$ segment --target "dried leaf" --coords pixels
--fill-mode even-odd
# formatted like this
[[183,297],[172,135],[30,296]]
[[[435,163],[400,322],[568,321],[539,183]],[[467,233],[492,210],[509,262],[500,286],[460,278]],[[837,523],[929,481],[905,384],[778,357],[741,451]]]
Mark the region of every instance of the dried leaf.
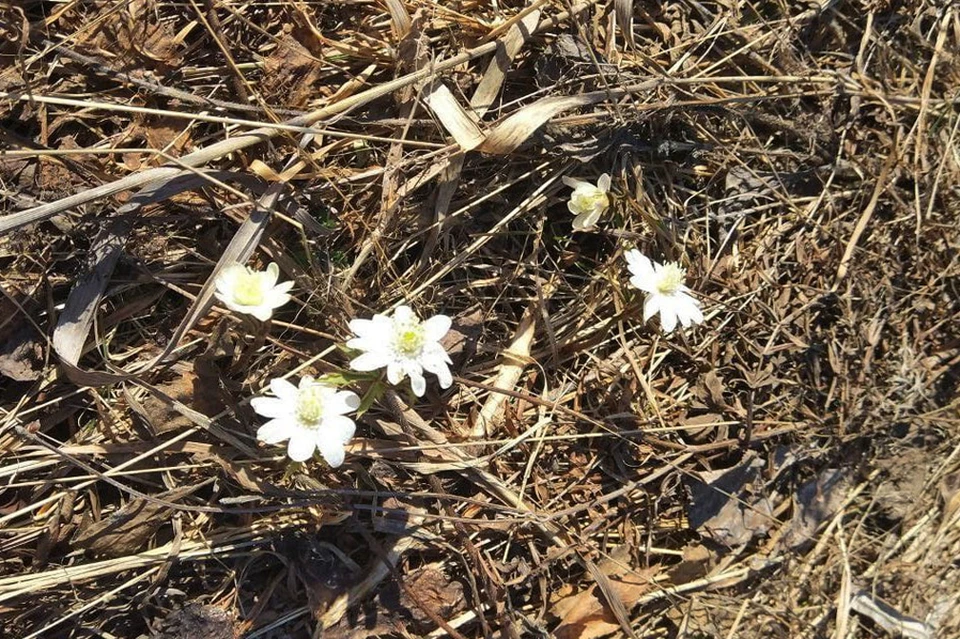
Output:
[[850,487],[846,473],[839,469],[825,469],[814,479],[802,485],[798,490],[794,499],[794,514],[788,530],[783,539],[783,543],[792,550],[799,550],[813,542],[817,530],[821,524],[832,518],[843,502]]
[[413,617],[419,622],[429,622],[434,617],[449,619],[461,611],[465,604],[464,589],[460,582],[450,579],[443,569],[442,564],[431,564],[405,577],[405,588],[401,591],[400,604],[409,610]]
[[670,583],[675,586],[682,585],[706,577],[715,564],[717,559],[715,554],[706,546],[699,544],[683,547],[683,560],[678,564],[669,569]]
[[72,543],[73,547],[87,550],[96,555],[115,557],[141,552],[157,531],[160,525],[169,513],[169,509],[145,500],[138,498],[129,502],[107,518],[87,526],[74,539]]
[[[210,417],[219,413],[224,407],[216,381],[190,372],[185,372],[171,381],[156,387],[165,396],[193,409],[202,414]],[[133,409],[142,408],[142,415],[157,434],[178,431],[192,426],[194,422],[177,410],[163,397],[155,395],[148,395],[139,407],[132,403]]]
[[53,347],[60,359],[69,364],[76,364],[79,360],[88,333],[101,299],[120,253],[132,228],[132,223],[129,217],[124,216],[117,219],[111,224],[105,225],[96,239],[89,257],[90,263],[87,271],[75,284],[70,293],[65,307],[58,321],[53,337]]
[[525,16],[517,23],[511,26],[507,33],[497,44],[497,50],[491,59],[487,68],[471,99],[470,104],[478,118],[483,116],[496,99],[505,78],[510,63],[519,52],[538,24],[541,13],[540,10],[534,10]]
[[[16,381],[32,381],[38,379],[42,376],[43,362],[43,348],[36,331],[30,323],[14,314],[3,313],[5,317],[11,318],[10,322],[15,328],[9,332],[5,330],[6,337],[0,345],[0,374]],[[2,303],[10,300],[3,299]],[[4,310],[7,304],[3,304]]]
[[635,48],[635,44],[633,34],[633,0],[615,0],[615,9],[618,25],[628,48]]
[[960,471],[946,476],[941,480],[940,487],[940,491],[945,503],[942,521],[946,523],[951,521],[960,508]]
[[[493,386],[507,390],[513,390],[529,362],[530,349],[536,330],[538,313],[535,306],[531,306],[524,314],[509,346],[502,354],[502,362]],[[489,436],[497,428],[503,408],[508,396],[503,393],[492,392],[489,396],[475,421],[471,431],[473,437],[478,438]]]
[[484,135],[471,114],[462,107],[449,89],[442,82],[436,81],[425,89],[424,101],[446,130],[454,139],[463,151],[470,151],[484,142]]
[[[609,606],[599,593],[598,586],[594,585],[587,589],[561,599],[553,605],[552,613],[562,620],[552,634],[557,639],[593,639],[619,631],[621,627]],[[659,573],[659,568],[655,566],[650,568],[632,571],[617,578],[610,577],[609,582],[613,591],[628,610],[643,595],[654,589],[653,579]]]
[[755,455],[749,455],[741,464],[729,469],[698,473],[689,482],[692,498],[688,513],[691,527],[717,542],[729,547],[739,547],[749,542],[756,536],[766,533],[771,526],[773,508],[767,496],[755,494],[757,490],[762,489],[760,470],[764,465],[764,461]]
[[160,622],[158,631],[153,634],[151,639],[235,639],[239,634],[233,614],[219,607],[210,605],[202,605],[191,603],[180,609],[173,612]]
[[[105,519],[87,526],[72,540],[72,546],[88,550],[94,554],[109,557],[115,557],[142,552],[149,541],[156,533],[160,525],[168,518],[171,511],[170,507],[140,498],[135,498],[120,508]],[[187,486],[156,496],[166,501],[175,501],[195,491],[198,486]]]
[[498,155],[506,155],[515,150],[549,120],[564,111],[597,103],[606,99],[606,95],[593,93],[580,96],[544,98],[522,108],[505,119],[490,130],[485,141],[478,148],[483,152]]
[[322,66],[298,40],[288,33],[278,41],[276,47],[264,61],[264,91],[276,101],[293,108],[305,106],[317,94],[319,82],[322,76]]
[[933,639],[936,629],[921,621],[905,615],[867,591],[861,590],[852,598],[850,606],[851,610],[870,619],[893,636],[909,639]]

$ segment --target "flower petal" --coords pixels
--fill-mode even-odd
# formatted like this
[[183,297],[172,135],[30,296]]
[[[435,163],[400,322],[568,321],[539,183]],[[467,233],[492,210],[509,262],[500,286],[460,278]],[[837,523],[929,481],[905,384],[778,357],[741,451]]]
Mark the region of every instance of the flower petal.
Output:
[[320,431],[322,435],[318,440],[322,445],[324,441],[332,441],[341,446],[352,439],[356,430],[356,423],[351,419],[342,415],[333,415],[325,418]]
[[567,176],[563,176],[561,179],[564,184],[569,187],[575,189],[587,188],[591,188],[594,186],[586,181],[571,177]]
[[317,442],[317,447],[322,457],[331,468],[339,468],[343,463],[345,459],[345,449],[343,444],[329,439],[323,439]]
[[448,353],[437,343],[425,345],[420,360],[422,367],[431,372],[438,368],[441,364],[448,364],[452,363]]
[[650,259],[636,249],[631,249],[625,253],[625,258],[628,264],[628,268],[632,274],[645,278],[652,278],[656,273],[654,266]]
[[402,365],[399,361],[390,361],[387,365],[387,378],[389,383],[393,385],[399,384],[404,379],[404,373]]
[[288,439],[295,426],[289,419],[278,418],[268,421],[257,430],[257,439],[269,445],[274,445]]
[[694,302],[689,309],[690,316],[692,323],[697,324],[701,324],[704,320],[704,316],[699,303],[695,299]]
[[290,404],[295,404],[298,398],[299,392],[297,387],[288,380],[280,378],[275,378],[270,381],[270,390],[280,399]]
[[600,177],[598,181],[597,186],[601,191],[608,192],[610,188],[611,184],[611,177],[608,173],[603,173]]
[[430,341],[437,341],[444,337],[450,329],[452,325],[452,319],[446,315],[438,314],[423,322],[422,326],[424,330],[425,338]]
[[241,311],[251,315],[261,322],[266,322],[272,317],[273,309],[271,306],[264,305],[253,307],[243,307],[247,310]]
[[403,305],[399,305],[395,310],[393,314],[393,319],[394,323],[402,323],[404,324],[418,320],[417,316],[409,306]]
[[661,301],[662,297],[659,295],[651,294],[646,297],[644,304],[644,312],[643,316],[644,322],[646,322],[661,310]]
[[687,295],[677,296],[675,304],[676,311],[682,326],[689,327],[694,324],[703,322],[703,315],[699,308],[698,303],[695,299]]
[[268,265],[264,272],[264,273],[269,279],[269,286],[274,286],[278,280],[280,272],[279,267],[275,262],[268,263]]
[[444,389],[450,388],[453,383],[453,378],[450,370],[446,363],[439,365],[436,370],[432,371],[437,376],[440,387]]
[[216,290],[220,292],[229,294],[233,289],[239,276],[246,270],[244,266],[235,263],[225,266],[219,273],[215,283]]
[[291,403],[278,398],[262,397],[255,397],[250,400],[250,405],[258,415],[269,418],[279,418],[291,415],[293,410]]
[[353,359],[350,363],[350,368],[356,371],[365,372],[376,370],[388,366],[391,360],[386,354],[373,351],[368,351]]
[[411,386],[414,393],[417,397],[421,397],[425,394],[426,388],[426,382],[424,376],[419,372],[410,374]]
[[360,338],[370,338],[376,336],[378,328],[376,323],[371,319],[354,319],[349,322],[349,327],[352,332]]
[[573,221],[572,226],[574,231],[588,231],[594,228],[602,210],[592,210],[578,214]]
[[329,398],[325,400],[325,411],[329,411],[330,415],[342,415],[359,408],[361,401],[357,395],[351,391],[339,391],[332,394]]
[[315,431],[299,428],[295,428],[290,434],[290,440],[288,443],[287,452],[291,460],[299,462],[304,462],[311,458],[317,446],[316,436]]
[[279,292],[276,288],[267,293],[264,302],[264,306],[268,307],[271,309],[276,309],[288,303],[291,299],[291,294]]
[[665,333],[671,333],[676,328],[678,317],[673,307],[669,305],[662,305],[660,311],[661,327]]

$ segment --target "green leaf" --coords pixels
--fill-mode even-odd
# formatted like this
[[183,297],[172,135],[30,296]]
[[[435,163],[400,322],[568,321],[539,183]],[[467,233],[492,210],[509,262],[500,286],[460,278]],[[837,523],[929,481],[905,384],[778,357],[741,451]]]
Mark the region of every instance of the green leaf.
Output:
[[356,417],[360,417],[371,408],[374,403],[382,397],[387,387],[385,386],[381,380],[377,379],[371,385],[367,392],[361,400],[361,404],[356,411]]

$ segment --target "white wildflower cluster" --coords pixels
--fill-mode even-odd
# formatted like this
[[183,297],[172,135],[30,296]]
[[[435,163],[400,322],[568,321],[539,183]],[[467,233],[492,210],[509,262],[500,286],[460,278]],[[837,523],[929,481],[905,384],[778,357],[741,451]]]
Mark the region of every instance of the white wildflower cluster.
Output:
[[[678,324],[686,328],[704,321],[699,301],[691,295],[691,291],[685,284],[686,271],[678,262],[656,263],[635,249],[627,251],[625,256],[631,276],[629,280],[632,285],[646,294],[643,317],[646,322],[659,312],[662,330],[670,334]],[[574,189],[568,203],[569,210],[576,215],[573,221],[573,230],[586,231],[593,229],[600,217],[610,206],[609,194],[612,178],[607,174],[603,174],[595,186],[589,182],[564,176],[562,180],[568,186]]]
[[[355,421],[346,415],[359,409],[362,403],[360,397],[352,391],[339,389],[332,381],[303,376],[297,385],[283,379],[273,379],[269,385],[272,396],[255,397],[250,401],[254,411],[269,420],[257,430],[258,440],[270,445],[286,442],[287,454],[291,460],[303,463],[318,453],[333,468],[344,463],[346,446],[356,431]],[[451,360],[441,342],[451,327],[451,318],[440,314],[422,320],[408,305],[398,305],[391,314],[375,314],[369,319],[354,319],[348,324],[353,335],[344,346],[355,353],[349,367],[361,374],[384,370],[387,383],[397,386],[409,377],[411,391],[419,398],[425,394],[427,385],[426,372],[436,376],[440,387],[445,389],[452,386]],[[685,283],[687,271],[677,262],[656,263],[634,248],[625,253],[630,284],[644,293],[643,320],[647,321],[659,313],[661,329],[668,334],[679,325],[688,328],[705,320],[699,303]],[[215,296],[230,310],[267,322],[275,310],[288,303],[293,282],[279,282],[279,267],[271,262],[263,272],[238,264],[229,265],[222,270],[215,283]],[[611,176],[603,174],[595,184],[565,176],[562,181],[573,189],[567,207],[574,214],[573,227],[576,231],[589,231],[595,228],[600,218],[610,207]]]
[[[318,452],[331,467],[339,467],[345,459],[345,447],[355,433],[356,423],[346,414],[358,410],[361,399],[352,391],[338,390],[336,385],[304,375],[297,386],[285,379],[274,379],[268,384],[273,396],[254,397],[250,403],[255,412],[269,420],[257,430],[257,439],[271,445],[287,442],[287,455],[292,461],[305,462]],[[451,327],[451,318],[439,314],[422,321],[409,306],[401,305],[390,315],[376,314],[370,319],[353,319],[349,325],[355,335],[345,346],[359,353],[349,364],[357,372],[368,372],[385,369],[387,381],[396,386],[409,377],[413,393],[420,398],[426,393],[425,372],[435,375],[443,389],[449,388],[453,382],[449,355],[440,343]],[[279,267],[272,262],[263,272],[238,264],[229,265],[222,269],[215,283],[215,296],[231,311],[252,316],[263,322],[270,320],[275,310],[288,302],[293,282],[279,283]]]

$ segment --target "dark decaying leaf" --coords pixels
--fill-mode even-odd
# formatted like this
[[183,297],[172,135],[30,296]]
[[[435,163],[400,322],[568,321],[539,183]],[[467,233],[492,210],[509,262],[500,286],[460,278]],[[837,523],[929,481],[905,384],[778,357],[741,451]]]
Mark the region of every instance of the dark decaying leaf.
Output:
[[800,550],[814,542],[817,529],[832,517],[843,502],[850,487],[849,479],[842,469],[825,469],[815,478],[802,485],[798,490],[794,498],[794,514],[788,530],[782,541],[790,550]]
[[42,345],[33,326],[25,321],[20,322],[17,318],[13,318],[12,323],[19,323],[19,326],[10,332],[0,346],[0,374],[16,381],[32,381],[37,379],[42,375],[43,361],[43,350]]
[[692,499],[687,511],[691,527],[716,542],[729,547],[737,547],[749,543],[754,537],[767,533],[773,522],[771,500],[763,493],[765,489],[760,472],[764,465],[763,461],[755,456],[749,456],[738,465],[729,469],[697,473],[696,477],[688,480]]
[[39,303],[29,295],[22,292],[17,286],[5,284],[0,292],[0,374],[16,381],[32,381],[41,377],[43,365],[43,341],[34,324],[41,308]]
[[171,613],[158,624],[158,628],[151,634],[151,639],[236,639],[239,635],[234,616],[222,608],[215,606],[192,603]]

